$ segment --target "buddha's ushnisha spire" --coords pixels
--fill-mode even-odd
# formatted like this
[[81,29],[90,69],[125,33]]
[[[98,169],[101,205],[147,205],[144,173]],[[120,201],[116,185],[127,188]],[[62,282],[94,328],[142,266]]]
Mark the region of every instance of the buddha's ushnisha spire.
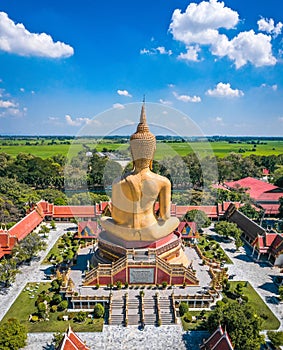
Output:
[[141,110],[140,121],[138,125],[135,133],[131,135],[130,140],[130,144],[133,157],[134,160],[142,158],[149,159],[153,159],[153,155],[155,150],[156,145],[156,141],[155,136],[151,133],[147,124],[145,108],[145,103],[143,100],[143,104]]

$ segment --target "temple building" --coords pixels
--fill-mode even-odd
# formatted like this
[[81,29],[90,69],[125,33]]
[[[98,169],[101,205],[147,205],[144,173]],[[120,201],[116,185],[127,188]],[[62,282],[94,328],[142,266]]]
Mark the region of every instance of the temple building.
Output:
[[261,207],[265,211],[265,215],[270,216],[278,215],[279,211],[279,205],[280,205],[279,201],[280,197],[283,197],[283,189],[279,187],[261,180],[256,179],[251,177],[247,177],[236,181],[228,182],[224,184],[227,189],[238,189],[242,188],[248,193],[255,203],[256,205]]

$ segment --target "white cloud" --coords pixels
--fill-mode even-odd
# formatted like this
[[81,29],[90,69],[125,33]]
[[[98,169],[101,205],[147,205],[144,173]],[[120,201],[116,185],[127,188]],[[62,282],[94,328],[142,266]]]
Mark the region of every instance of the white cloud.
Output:
[[236,69],[241,67],[249,62],[257,67],[268,65],[272,65],[276,64],[276,58],[272,54],[271,36],[266,35],[261,33],[257,34],[252,30],[240,33],[230,41],[228,39],[225,35],[222,35],[220,39],[212,48],[212,54],[223,57],[224,56],[228,56],[231,60],[235,61]]
[[66,121],[68,125],[73,126],[80,126],[84,124],[89,124],[91,123],[91,119],[87,118],[81,118],[81,117],[73,119],[72,118],[70,115],[66,115],[65,118]]
[[126,107],[124,105],[119,103],[115,103],[114,105],[113,103],[113,108],[116,109],[123,109]]
[[117,90],[118,95],[122,96],[131,97],[133,96],[126,90]]
[[140,50],[140,54],[151,55],[161,54],[162,55],[172,55],[172,50],[167,50],[164,46],[160,46],[156,48],[147,49],[145,48]]
[[203,0],[200,4],[192,3],[188,6],[185,12],[183,13],[178,9],[175,10],[172,16],[172,21],[170,25],[170,29],[175,39],[189,45],[193,43],[208,44],[215,42],[219,36],[218,29],[221,28],[231,29],[238,23],[239,19],[238,13],[225,6],[223,2],[219,2],[216,0],[211,0],[207,2]]
[[221,117],[216,117],[215,120],[216,122],[221,123],[223,120],[223,118]]
[[279,117],[278,120],[281,122],[283,122],[283,117]]
[[[219,30],[223,28],[228,30],[234,29],[239,21],[239,16],[237,12],[225,6],[223,2],[219,2],[216,0],[203,1],[198,4],[191,3],[183,14],[178,8],[173,13],[170,29],[174,39],[186,45],[188,52],[179,55],[178,59],[198,60],[198,53],[191,48],[197,46],[200,51],[200,45],[208,45],[212,54],[221,57],[227,56],[235,63],[237,69],[249,62],[257,67],[276,64],[276,59],[272,54],[271,36],[262,33],[256,34],[253,30],[241,32],[230,40],[225,34],[220,34]],[[281,31],[281,27],[280,21],[277,26],[273,28],[273,33]]]
[[199,53],[201,49],[200,49],[199,45],[194,45],[196,46],[189,46],[187,47],[187,51],[186,53],[182,53],[177,57],[178,59],[192,61],[197,62],[199,61],[198,54]]
[[158,101],[162,104],[167,105],[172,105],[172,102],[168,100],[165,100],[161,99]]
[[54,42],[51,36],[45,33],[32,33],[27,30],[24,25],[20,23],[16,24],[11,20],[5,12],[0,12],[0,50],[11,53],[17,54],[23,56],[36,56],[54,58],[69,57],[73,55],[74,51],[72,47],[66,44],[59,41]]
[[272,34],[275,36],[279,36],[277,35],[281,34],[283,25],[281,22],[278,22],[275,26],[275,23],[273,19],[272,18],[268,19],[262,18],[257,22],[258,26],[258,29],[261,31],[267,32],[267,33]]
[[244,95],[243,91],[236,89],[232,89],[230,83],[225,83],[219,82],[216,87],[212,90],[213,89],[209,89],[206,93],[208,96],[217,97],[239,97]]
[[22,92],[25,92],[25,89],[24,88],[20,88],[21,93]]
[[8,100],[4,101],[5,100],[0,100],[0,108],[12,108],[16,107],[16,104],[13,102]]
[[278,87],[278,85],[276,84],[270,85],[266,85],[268,84],[265,83],[261,84],[261,87],[264,88],[269,88],[273,90],[273,91],[277,91]]
[[184,102],[188,102],[197,103],[201,102],[201,98],[198,96],[181,95],[180,95],[175,92],[173,92],[173,94],[177,100]]

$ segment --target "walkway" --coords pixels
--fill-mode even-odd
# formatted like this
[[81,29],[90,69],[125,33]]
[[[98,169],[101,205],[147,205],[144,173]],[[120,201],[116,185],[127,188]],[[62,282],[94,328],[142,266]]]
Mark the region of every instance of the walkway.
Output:
[[[224,243],[219,241],[222,247],[234,264],[232,265],[227,265],[229,275],[233,277],[232,281],[249,281],[250,283],[263,300],[277,317],[281,324],[279,330],[283,330],[283,305],[279,303],[278,299],[276,297],[278,294],[278,289],[274,282],[274,277],[282,275],[279,268],[271,266],[269,263],[255,261],[251,256],[252,251],[248,245],[241,247],[239,251],[235,251],[235,246],[233,242],[229,243]],[[216,233],[206,229],[207,233],[215,236]]]
[[[151,326],[146,326],[142,332],[137,326],[128,326],[127,328],[120,326],[104,326],[104,329],[102,333],[78,333],[81,339],[93,350],[97,349],[102,350],[185,350],[198,350],[200,344],[204,338],[208,336],[208,332],[188,332],[184,333],[180,325],[176,325],[172,326],[163,326],[159,327]],[[51,333],[38,333],[36,334],[29,334],[28,341],[28,345],[22,350],[50,350],[54,348],[46,344],[51,344],[53,336]]]
[[56,223],[56,230],[51,230],[46,240],[47,246],[47,250],[40,252],[39,256],[28,265],[23,265],[20,269],[20,273],[16,274],[16,279],[12,286],[7,290],[1,292],[0,303],[0,320],[1,320],[14,302],[23,289],[27,282],[39,282],[45,280],[45,276],[44,271],[45,267],[41,264],[44,259],[57,240],[60,236],[67,232],[70,227],[75,227],[75,225],[70,223]]

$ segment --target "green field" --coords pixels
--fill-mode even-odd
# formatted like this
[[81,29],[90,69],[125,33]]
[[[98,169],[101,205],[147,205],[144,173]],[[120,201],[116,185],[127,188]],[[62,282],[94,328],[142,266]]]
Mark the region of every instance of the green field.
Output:
[[[193,152],[202,157],[208,155],[210,156],[215,155],[221,157],[225,157],[229,152],[234,152],[238,153],[240,149],[244,152],[241,153],[244,156],[248,156],[252,154],[257,155],[276,155],[283,154],[283,141],[264,141],[264,143],[258,144],[254,147],[250,144],[244,142],[240,143],[230,143],[226,141],[221,141],[209,142],[202,141],[198,142],[158,142],[155,157],[156,160],[160,160],[165,156],[172,156],[177,155],[184,156]],[[71,144],[67,144],[59,143],[51,145],[46,142],[37,144],[31,142],[31,145],[26,145],[24,141],[16,142],[10,141],[4,145],[0,143],[0,153],[3,152],[15,157],[18,153],[28,153],[43,158],[47,158],[57,154],[61,154],[72,157],[80,151],[84,149],[83,145],[93,149],[95,148],[99,151],[103,151],[103,149],[112,150],[125,150],[130,146],[127,144],[108,142],[97,143],[94,139],[93,143],[88,138],[87,140],[70,140]]]
[[[102,331],[103,323],[103,319],[91,320],[86,320],[85,322],[80,324],[70,320],[68,322],[64,321],[57,321],[58,312],[53,313],[49,312],[49,321],[41,321],[33,323],[28,321],[30,314],[36,312],[35,301],[38,294],[43,290],[48,290],[52,284],[48,283],[40,283],[38,289],[35,283],[28,283],[24,289],[8,311],[0,323],[4,323],[6,321],[11,318],[15,318],[19,320],[21,324],[24,324],[27,328],[29,332],[65,332],[69,324],[75,332],[91,332]],[[32,293],[27,291],[27,287],[35,289]]]

